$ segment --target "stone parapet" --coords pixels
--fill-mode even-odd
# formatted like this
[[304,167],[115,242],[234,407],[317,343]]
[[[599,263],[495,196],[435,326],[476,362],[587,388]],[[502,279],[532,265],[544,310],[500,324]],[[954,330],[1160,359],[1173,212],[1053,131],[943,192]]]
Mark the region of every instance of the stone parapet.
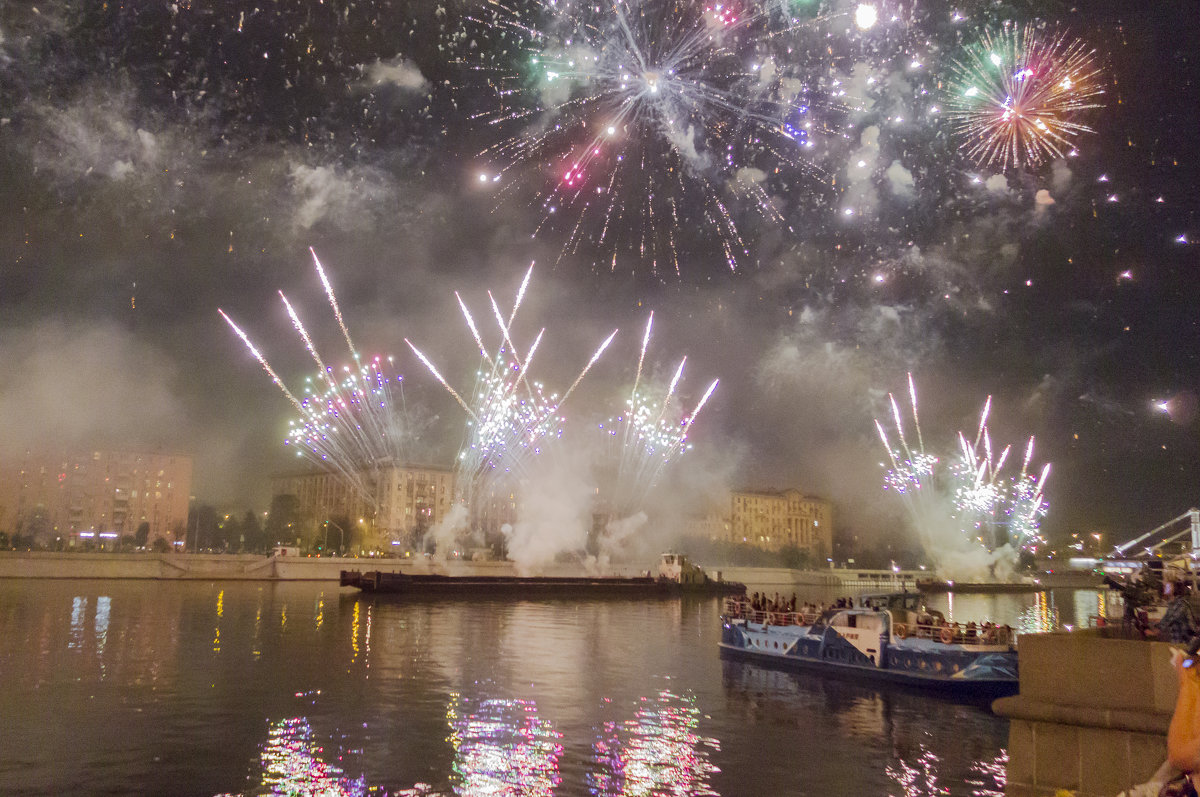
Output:
[[1110,638],[1095,630],[1021,636],[1019,645],[1020,695],[996,700],[992,709],[1010,719],[1007,797],[1041,797],[1065,790],[1075,794],[1111,797],[1151,778],[1166,758],[1166,735],[1177,693],[1177,678],[1170,662],[1170,644]]

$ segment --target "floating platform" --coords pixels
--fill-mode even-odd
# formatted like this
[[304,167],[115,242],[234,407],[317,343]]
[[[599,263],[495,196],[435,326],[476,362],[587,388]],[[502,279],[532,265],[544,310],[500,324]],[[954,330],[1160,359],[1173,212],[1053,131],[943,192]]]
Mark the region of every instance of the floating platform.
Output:
[[541,577],[499,576],[456,576],[436,574],[408,574],[396,572],[343,570],[340,574],[340,586],[355,588],[368,593],[421,595],[452,595],[538,597],[625,596],[632,597],[688,595],[724,595],[745,594],[746,587],[742,583],[713,580],[687,584],[661,577],[624,577],[552,576]]

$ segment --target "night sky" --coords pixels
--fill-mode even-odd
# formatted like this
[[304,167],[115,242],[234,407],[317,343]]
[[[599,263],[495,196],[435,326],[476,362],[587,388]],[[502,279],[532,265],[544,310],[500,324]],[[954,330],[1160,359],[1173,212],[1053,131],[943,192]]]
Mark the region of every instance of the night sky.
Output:
[[[219,306],[238,320],[286,382],[297,383],[313,368],[275,293],[288,293],[329,362],[348,359],[307,250],[313,246],[328,271],[355,342],[364,353],[394,355],[405,376],[405,399],[423,431],[414,458],[449,463],[462,435],[463,412],[410,354],[405,337],[433,356],[452,384],[465,385],[475,351],[453,292],[484,314],[489,288],[507,309],[529,263],[537,263],[518,327],[524,342],[546,327],[537,371],[547,383],[565,387],[612,328],[622,331],[564,413],[579,424],[612,408],[632,380],[647,311],[656,311],[646,374],[664,382],[685,353],[689,357],[680,397],[690,407],[714,377],[722,383],[691,431],[694,445],[674,475],[680,484],[796,488],[834,500],[839,526],[869,539],[908,539],[902,506],[881,488],[884,453],[872,421],[888,418],[887,393],[903,398],[914,374],[926,447],[952,453],[956,431],[974,432],[984,400],[992,395],[991,437],[1020,450],[1036,435],[1035,465],[1051,462],[1044,529],[1051,538],[1079,531],[1129,538],[1196,505],[1200,458],[1200,190],[1200,9],[1195,2],[876,2],[879,21],[866,31],[855,26],[856,1],[776,3],[736,36],[708,76],[737,104],[671,139],[649,121],[631,126],[619,177],[606,186],[617,162],[597,160],[587,171],[589,204],[562,202],[564,132],[574,108],[550,112],[536,105],[554,90],[528,61],[529,35],[468,3],[338,1],[69,3],[0,3],[0,447],[117,446],[189,452],[195,457],[197,498],[234,509],[267,507],[270,474],[294,464],[282,442],[290,406],[216,312]],[[1101,70],[1102,106],[1077,114],[1090,127],[1069,156],[1004,169],[972,161],[939,107],[950,88],[951,65],[980,34],[1010,22],[1085,40]],[[779,104],[745,95],[739,73],[768,60],[816,122],[802,143],[746,120],[779,112]],[[541,6],[515,4],[523,20],[552,34],[563,21]],[[783,10],[805,24],[773,37]],[[683,12],[656,0],[657,26]],[[531,156],[505,159],[502,147],[516,140]]]

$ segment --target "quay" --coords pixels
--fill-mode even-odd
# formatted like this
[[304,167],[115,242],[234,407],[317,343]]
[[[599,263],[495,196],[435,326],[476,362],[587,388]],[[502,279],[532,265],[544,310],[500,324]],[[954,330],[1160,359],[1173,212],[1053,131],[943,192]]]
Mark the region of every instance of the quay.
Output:
[[[342,569],[394,573],[481,577],[491,576],[518,577],[515,563],[503,561],[434,560],[423,558],[269,556],[249,554],[55,552],[35,551],[0,551],[0,578],[97,578],[170,580],[181,579],[292,581],[339,581]],[[888,590],[915,589],[919,571],[869,571],[836,569],[806,570],[752,567],[709,568],[727,582],[753,583],[756,587],[791,592],[803,587],[822,586],[840,590],[870,588]],[[583,575],[578,564],[558,563],[539,569],[538,575],[557,577],[577,577]],[[644,575],[645,567],[610,567],[604,575],[631,578]]]

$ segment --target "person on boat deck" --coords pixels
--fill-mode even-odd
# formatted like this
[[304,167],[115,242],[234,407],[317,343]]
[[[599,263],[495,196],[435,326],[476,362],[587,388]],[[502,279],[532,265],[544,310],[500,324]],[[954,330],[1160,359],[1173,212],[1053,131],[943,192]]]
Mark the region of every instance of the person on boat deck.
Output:
[[[1191,788],[1190,795],[1196,795],[1195,781],[1200,777],[1200,676],[1197,672],[1197,667],[1184,667],[1185,653],[1177,648],[1172,651],[1172,662],[1178,674],[1179,688],[1175,709],[1168,729],[1167,744],[1168,760],[1171,765],[1188,775],[1187,781]],[[1190,793],[1184,790],[1180,795]]]
[[1184,582],[1177,582],[1174,587],[1174,595],[1169,603],[1159,624],[1159,640],[1179,644],[1185,644],[1196,634],[1197,628],[1190,601],[1188,585]]

